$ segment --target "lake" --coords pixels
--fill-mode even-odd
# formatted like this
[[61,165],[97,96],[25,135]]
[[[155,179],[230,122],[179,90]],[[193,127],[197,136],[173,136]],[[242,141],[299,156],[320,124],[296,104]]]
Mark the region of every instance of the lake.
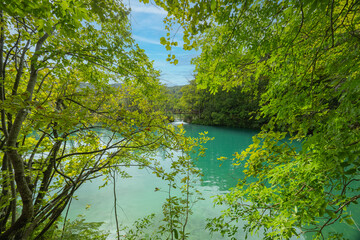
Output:
[[[226,193],[228,189],[235,186],[238,179],[243,176],[242,170],[235,168],[231,165],[231,161],[220,162],[217,158],[222,156],[231,159],[234,152],[240,152],[245,149],[252,141],[252,137],[258,132],[254,130],[204,126],[188,124],[184,124],[184,128],[189,136],[197,136],[199,132],[207,131],[209,137],[216,137],[213,141],[208,142],[205,146],[207,147],[206,156],[201,158],[196,162],[196,166],[201,170],[204,175],[195,188],[202,192],[202,197],[205,199],[198,202],[192,207],[193,213],[190,218],[187,227],[187,231],[190,232],[190,239],[196,240],[205,239],[229,239],[216,234],[211,235],[205,229],[206,219],[220,215],[222,208],[218,206],[214,207],[212,196],[219,194]],[[158,178],[147,169],[127,168],[126,170],[133,178],[118,179],[116,183],[118,218],[120,224],[131,226],[134,221],[152,213],[159,214],[159,219],[162,212],[162,205],[168,195],[167,190],[168,188],[167,183]],[[78,214],[84,215],[87,222],[104,222],[103,228],[109,230],[112,234],[111,240],[116,230],[116,225],[114,216],[113,197],[113,184],[100,189],[99,188],[103,183],[101,179],[97,179],[84,185],[77,192],[77,196],[78,200],[72,202],[69,213],[70,219],[74,219]],[[358,233],[354,228],[343,223],[332,226],[332,230],[344,232],[348,236],[350,240],[355,240]],[[160,150],[157,157],[167,166],[170,162]],[[249,240],[262,239],[262,235],[247,236]],[[239,232],[236,239],[244,239],[245,233]],[[300,239],[312,239],[308,236],[304,236]]]

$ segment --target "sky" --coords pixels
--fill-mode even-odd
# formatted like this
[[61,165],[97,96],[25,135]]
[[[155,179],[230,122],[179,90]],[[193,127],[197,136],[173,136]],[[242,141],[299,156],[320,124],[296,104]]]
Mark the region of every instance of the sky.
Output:
[[[164,17],[167,15],[166,11],[152,4],[147,4],[139,3],[138,0],[123,0],[131,9],[130,19],[132,28],[133,37],[141,48],[144,49],[150,60],[154,60],[154,68],[161,71],[160,78],[161,82],[168,86],[179,86],[187,84],[193,77],[194,66],[190,64],[191,59],[199,54],[199,53],[193,50],[191,51],[186,51],[182,49],[182,39],[181,30],[177,32],[174,38],[179,44],[177,48],[173,46],[171,52],[167,51],[164,46],[160,44],[160,38],[166,36],[165,26],[163,22]],[[179,62],[175,66],[166,61],[169,53],[175,54]]]

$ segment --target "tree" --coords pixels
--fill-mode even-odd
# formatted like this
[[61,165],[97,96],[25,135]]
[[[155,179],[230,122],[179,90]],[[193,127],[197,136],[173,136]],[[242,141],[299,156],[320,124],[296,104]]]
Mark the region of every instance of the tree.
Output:
[[[196,124],[211,125],[227,126],[247,128],[260,128],[266,121],[266,119],[255,119],[256,114],[259,112],[259,94],[256,95],[252,92],[248,91],[244,92],[241,86],[226,91],[220,88],[214,93],[212,93],[206,89],[200,89],[196,83],[196,80],[192,80],[189,85],[185,85],[181,90],[183,94],[180,100],[182,110],[185,114],[185,120],[189,121]],[[264,83],[260,91],[264,92],[266,84]]]
[[182,95],[179,102],[179,107],[185,114],[185,119],[183,120],[187,121],[192,122],[193,118],[200,117],[201,113],[202,112],[204,107],[203,96],[203,92],[199,90],[196,88],[196,84],[194,80],[191,80],[189,84],[182,87],[180,91],[182,92]]
[[164,86],[164,101],[163,106],[164,110],[170,119],[173,120],[174,118],[174,116],[173,115],[179,112],[179,103],[178,103],[180,99],[182,94],[179,90],[183,87],[181,86],[174,86],[170,87],[166,86],[165,88]]
[[[270,80],[266,92],[261,95],[261,114],[271,119],[244,153],[235,153],[234,164],[244,165],[246,175],[232,191],[218,199],[218,204],[226,204],[229,209],[220,217],[208,223],[211,230],[220,230],[231,235],[238,227],[231,224],[241,218],[247,220],[245,230],[252,233],[264,228],[266,239],[289,238],[303,232],[313,232],[317,238],[325,238],[324,231],[331,224],[341,221],[354,224],[350,212],[345,209],[357,203],[359,198],[360,134],[359,68],[360,24],[360,2],[355,0],[253,1],[228,1],[223,0],[201,1],[177,0],[179,1],[155,0],[157,4],[168,11],[167,27],[170,31],[175,22],[180,24],[184,30],[184,49],[202,47],[201,55],[195,61],[198,78],[197,81],[201,88],[209,88],[215,92],[219,86],[227,90],[239,85],[250,90],[259,84],[262,77],[266,76]],[[301,141],[301,150],[295,149],[286,141],[286,136],[290,136],[290,141]],[[176,44],[169,38],[163,40],[163,44],[170,47]]]
[[[131,37],[127,10],[121,2],[107,0],[61,1],[49,1],[5,0],[0,3],[0,100],[1,121],[0,136],[1,187],[0,204],[0,239],[41,239],[59,218],[63,211],[69,204],[75,192],[84,182],[100,176],[110,179],[114,171],[122,176],[127,176],[125,168],[130,166],[149,167],[161,177],[165,174],[153,157],[159,147],[176,150],[183,149],[187,140],[171,126],[161,112],[159,74],[153,68],[144,51],[137,46]],[[174,165],[178,170],[191,168],[184,158],[180,162],[174,161]],[[119,88],[110,85],[116,82],[121,83]]]

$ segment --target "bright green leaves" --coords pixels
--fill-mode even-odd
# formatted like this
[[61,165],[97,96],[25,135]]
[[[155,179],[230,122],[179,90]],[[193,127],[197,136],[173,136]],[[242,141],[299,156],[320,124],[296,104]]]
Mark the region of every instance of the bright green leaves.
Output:
[[[41,234],[53,223],[72,198],[74,193],[84,182],[97,177],[108,177],[114,172],[123,177],[129,177],[125,169],[130,166],[155,169],[159,176],[169,181],[178,175],[189,174],[184,180],[184,192],[190,195],[191,174],[199,174],[199,170],[192,166],[188,155],[197,147],[202,151],[200,144],[197,140],[184,137],[184,132],[171,126],[161,110],[164,98],[158,77],[160,73],[155,70],[144,51],[137,46],[132,38],[124,5],[117,1],[70,1],[7,1],[1,3],[2,15],[1,56],[9,56],[2,63],[0,91],[1,149],[1,162],[4,172],[0,178],[0,188],[13,191],[2,191],[1,199],[8,202],[0,204],[1,220],[0,238],[30,238],[21,234],[28,233],[34,238],[42,238]],[[155,159],[160,148],[172,151],[183,151],[179,159],[175,160],[171,172],[164,171]],[[23,215],[23,225],[11,226],[14,222],[11,217],[18,217],[17,209],[30,210]],[[184,205],[183,212],[189,214],[188,200],[181,199],[180,203]],[[24,180],[20,185],[7,173],[11,172]],[[20,167],[14,172],[12,160]],[[4,156],[11,151],[13,159]],[[177,63],[176,57],[170,56],[173,63]],[[4,232],[11,234],[4,237]],[[178,232],[179,236],[187,234]],[[52,220],[47,220],[51,214]],[[7,206],[14,206],[13,210]]]
[[33,27],[37,27],[37,31],[42,34],[46,33],[51,34],[54,30],[55,26],[58,29],[62,29],[63,32],[68,31],[68,35],[69,34],[73,33],[73,30],[80,27],[83,20],[88,21],[95,20],[92,13],[88,11],[87,6],[83,2],[79,1],[64,1],[66,0],[53,3],[46,1],[6,1],[4,9],[6,13],[12,16],[19,16],[24,17],[33,16]]
[[[271,119],[246,152],[236,155],[236,163],[245,166],[247,178],[242,180],[237,188],[222,198],[218,203],[227,204],[229,208],[222,217],[214,219],[208,227],[226,233],[233,233],[235,228],[224,219],[245,219],[248,223],[245,227],[250,233],[265,227],[265,237],[272,239],[288,238],[297,234],[296,230],[305,226],[319,232],[318,237],[322,235],[323,229],[331,222],[346,216],[343,208],[356,202],[358,191],[359,156],[360,150],[359,103],[359,36],[354,32],[359,32],[360,6],[357,1],[248,1],[241,3],[237,1],[208,1],[191,4],[191,1],[181,0],[177,1],[162,1],[184,29],[184,49],[190,49],[195,38],[202,50],[200,56],[193,60],[197,74],[196,79],[199,88],[207,88],[214,93],[221,87],[226,91],[240,86],[250,91],[258,91],[257,87],[263,85],[263,79],[267,80],[266,90],[261,95],[261,115]],[[302,150],[295,150],[289,142],[283,139],[286,132],[293,141],[302,141]],[[319,222],[320,215],[326,218],[325,222]],[[199,101],[192,96],[192,101]],[[267,212],[262,214],[264,208]]]
[[214,0],[211,0],[210,5],[211,3],[210,7],[213,12],[216,8],[217,3],[216,2],[218,1]]
[[166,43],[166,41],[165,37],[161,37],[160,39],[160,43],[163,45],[167,44]]
[[[165,46],[165,47],[167,51],[171,51],[173,45],[175,48],[178,44],[179,43],[170,40],[170,33],[168,33],[167,36],[167,38],[163,37],[160,38],[160,43]],[[175,59],[176,56],[173,54],[168,54],[168,56],[166,60],[171,64],[177,65],[178,63],[178,59]]]

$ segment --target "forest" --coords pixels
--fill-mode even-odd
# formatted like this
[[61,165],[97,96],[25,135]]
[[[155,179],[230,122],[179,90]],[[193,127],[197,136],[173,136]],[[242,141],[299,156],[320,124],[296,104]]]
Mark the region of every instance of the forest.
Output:
[[[106,186],[119,177],[128,178],[127,168],[134,167],[147,169],[168,185],[168,196],[162,207],[163,217],[151,238],[143,232],[152,217],[145,218],[126,232],[126,239],[192,239],[187,230],[192,201],[200,200],[192,180],[201,175],[193,160],[206,153],[204,144],[211,139],[201,132],[197,137],[187,137],[183,128],[169,124],[169,113],[182,113],[191,123],[260,129],[246,150],[233,153],[232,165],[243,167],[243,176],[234,188],[215,198],[215,204],[226,208],[220,215],[207,220],[207,231],[220,233],[224,238],[235,239],[236,233],[242,231],[251,234],[262,232],[264,240],[298,238],[309,232],[313,239],[345,239],[340,232],[325,233],[334,224],[342,222],[360,229],[350,209],[357,204],[360,197],[360,0],[215,0],[205,1],[183,0],[139,0],[145,4],[154,4],[168,13],[164,18],[166,36],[159,36],[159,41],[169,52],[168,63],[177,66],[178,58],[170,50],[181,44],[172,37],[181,27],[182,49],[187,50],[198,49],[202,52],[191,60],[195,67],[194,78],[188,85],[174,89],[165,87],[160,81],[160,73],[132,36],[129,20],[131,10],[121,0],[57,0],[2,0],[0,4],[0,137],[0,239],[89,239],[106,239],[107,235],[101,231],[96,223],[68,222],[66,213],[79,188],[92,180],[102,178]],[[168,170],[155,158],[159,149],[168,149],[163,153],[173,160]],[[117,240],[123,236],[117,218],[116,197],[114,203]],[[301,143],[301,149],[295,149],[289,142]],[[75,226],[78,235],[65,230]],[[172,150],[183,153],[175,159]],[[176,190],[180,195],[170,194]]]
[[168,88],[167,89],[168,100],[165,108],[167,112],[175,114],[186,122],[195,124],[221,126],[225,126],[241,128],[248,128],[259,129],[269,120],[265,117],[260,117],[259,96],[264,91],[266,84],[260,85],[258,93],[250,92],[244,92],[240,86],[229,91],[225,91],[220,88],[215,95],[209,91],[204,89],[198,89],[195,80],[193,80],[187,85]]

